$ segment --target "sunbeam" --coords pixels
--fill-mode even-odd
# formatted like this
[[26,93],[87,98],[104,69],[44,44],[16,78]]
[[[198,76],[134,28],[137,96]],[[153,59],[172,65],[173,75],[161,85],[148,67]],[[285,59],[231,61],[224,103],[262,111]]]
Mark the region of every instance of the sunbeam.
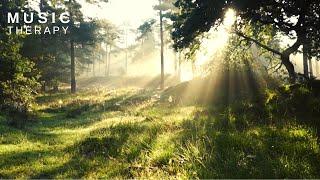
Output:
[[205,64],[209,61],[214,60],[213,57],[220,51],[224,49],[229,39],[230,35],[230,30],[236,19],[236,12],[232,9],[227,9],[229,10],[225,13],[225,17],[223,22],[216,30],[215,27],[210,28],[212,29],[206,34],[207,38],[205,38],[201,41],[201,45],[196,55],[196,63],[195,61],[196,66],[200,67]]

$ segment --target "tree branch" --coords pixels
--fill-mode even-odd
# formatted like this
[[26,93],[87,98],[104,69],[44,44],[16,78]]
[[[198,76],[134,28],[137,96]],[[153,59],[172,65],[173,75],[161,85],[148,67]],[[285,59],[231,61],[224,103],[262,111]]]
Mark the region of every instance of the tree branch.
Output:
[[283,55],[289,56],[291,54],[298,50],[299,48],[303,43],[305,39],[304,37],[298,36],[298,37],[295,43],[290,47],[283,51]]
[[282,67],[283,63],[280,63],[278,67],[277,67],[273,73],[278,72],[278,70]]
[[245,35],[241,32],[239,31],[235,31],[235,35],[236,34],[241,37],[249,41],[253,42],[257,45],[271,52],[280,56],[282,55],[282,53],[276,50],[271,48],[266,45],[263,44],[257,40],[252,38]]

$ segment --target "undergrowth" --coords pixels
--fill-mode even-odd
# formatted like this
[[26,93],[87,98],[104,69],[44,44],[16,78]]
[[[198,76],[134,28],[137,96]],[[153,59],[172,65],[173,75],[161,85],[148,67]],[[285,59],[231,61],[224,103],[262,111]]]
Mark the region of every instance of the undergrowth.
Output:
[[[201,105],[197,103],[183,103],[173,94],[149,90],[129,89],[110,90],[98,89],[81,92],[75,95],[70,95],[64,92],[52,95],[42,95],[37,98],[37,104],[33,107],[37,117],[36,121],[29,122],[22,130],[8,126],[5,118],[0,116],[0,178],[119,178],[123,179],[138,178],[180,178],[184,179],[195,178],[320,178],[320,152],[316,128],[307,123],[302,123],[301,117],[295,116],[290,111],[298,105],[302,107],[301,103],[287,107],[284,111],[282,103],[287,104],[290,98],[298,98],[304,102],[307,98],[302,98],[294,93],[308,93],[300,86],[297,91],[288,90],[289,96],[284,95],[279,89],[266,92],[264,103],[259,105],[254,101],[235,101],[231,104]],[[307,109],[315,115],[318,109]],[[302,122],[308,122],[307,116]],[[286,116],[280,112],[287,112]]]

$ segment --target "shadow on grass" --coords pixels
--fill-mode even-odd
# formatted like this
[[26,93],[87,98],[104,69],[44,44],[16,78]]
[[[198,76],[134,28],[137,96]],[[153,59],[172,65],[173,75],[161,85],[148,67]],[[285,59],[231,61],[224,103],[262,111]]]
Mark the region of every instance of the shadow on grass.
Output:
[[[57,156],[59,153],[59,151],[39,150],[28,150],[30,151],[16,152],[8,153],[0,155],[0,170],[5,170],[3,169],[9,170],[8,174],[3,172],[0,174],[0,178],[9,179],[15,178],[17,177],[21,177],[22,174],[27,175],[25,174],[33,173],[33,171],[30,171],[30,168],[36,168],[36,167],[35,163],[42,164],[46,164],[45,159],[48,158]],[[63,155],[62,153],[61,156]]]
[[91,174],[91,173],[100,172],[99,177],[115,177],[120,176],[124,178],[134,178],[130,173],[131,169],[130,163],[131,164],[145,151],[151,148],[152,143],[156,138],[159,132],[158,126],[150,126],[145,124],[135,123],[130,123],[128,124],[120,124],[105,128],[104,128],[91,132],[89,136],[83,140],[64,150],[66,153],[70,153],[72,157],[69,162],[56,168],[41,172],[33,177],[37,179],[63,177],[83,178]]
[[196,119],[186,120],[182,126],[184,130],[180,133],[179,138],[182,144],[181,151],[176,158],[176,162],[184,162],[182,163],[176,163],[175,166],[181,166],[185,169],[189,169],[188,174],[190,178],[284,178],[320,178],[320,168],[318,165],[320,162],[319,145],[317,143],[317,138],[309,131],[301,127],[297,128],[280,128],[263,125],[254,125],[247,127],[246,131],[237,130],[236,125],[229,117],[220,117],[208,115],[209,116]]
[[103,101],[98,101],[78,99],[73,100],[66,104],[59,106],[49,107],[41,111],[44,113],[48,113],[54,115],[51,117],[46,117],[42,119],[41,128],[56,128],[61,127],[65,128],[72,129],[80,127],[89,126],[97,122],[102,119],[102,115],[109,112],[122,112],[122,113],[132,106],[136,106],[147,101],[152,97],[153,91],[147,91],[149,92],[141,91],[143,92],[138,92],[131,95],[122,95]]
[[[0,140],[0,145],[16,145],[23,142],[30,142],[37,143],[39,142],[43,144],[50,145],[54,145],[60,143],[57,135],[49,132],[40,130],[35,128],[35,125],[39,123],[29,123],[27,127],[20,129],[12,127],[7,124],[6,120],[1,120],[0,123],[0,129],[1,133]],[[54,118],[56,117],[52,117],[50,118]]]
[[[214,104],[204,110],[195,112],[192,118],[170,124],[161,118],[175,115],[175,103],[161,102],[155,106],[151,105],[147,108],[135,113],[141,117],[145,117],[144,121],[133,123],[121,123],[91,131],[85,138],[68,147],[64,147],[60,152],[59,149],[39,151],[14,152],[1,156],[3,166],[9,169],[19,164],[26,165],[38,163],[37,154],[44,153],[46,158],[67,154],[69,158],[66,163],[61,163],[54,167],[45,165],[37,170],[31,177],[44,179],[53,178],[136,178],[151,172],[155,174],[161,171],[168,177],[184,173],[186,178],[315,178],[320,178],[320,164],[319,146],[313,131],[305,127],[293,124],[279,124],[281,120],[270,122],[260,101],[252,103],[256,98],[241,89],[240,79],[236,79],[230,95],[222,92],[230,86],[229,82],[222,84]],[[31,139],[40,137],[53,128],[62,128],[73,129],[80,126],[87,127],[99,121],[105,112],[118,112],[123,116],[132,107],[136,107],[149,100],[153,93],[142,92],[124,95],[98,102],[87,100],[74,100],[58,108],[54,107],[45,112],[53,115],[42,119],[42,124],[32,127]],[[254,95],[262,94],[256,84],[248,85]],[[173,152],[160,152],[157,150],[173,144]],[[44,136],[42,143],[54,140],[54,136]],[[168,133],[167,141],[160,143],[163,133]],[[10,179],[17,174],[9,175],[0,175]],[[42,128],[47,128],[46,131],[35,132]],[[164,156],[153,162],[159,154]],[[201,92],[198,96],[206,94]],[[175,90],[176,94],[181,93]],[[241,93],[237,94],[240,89]]]

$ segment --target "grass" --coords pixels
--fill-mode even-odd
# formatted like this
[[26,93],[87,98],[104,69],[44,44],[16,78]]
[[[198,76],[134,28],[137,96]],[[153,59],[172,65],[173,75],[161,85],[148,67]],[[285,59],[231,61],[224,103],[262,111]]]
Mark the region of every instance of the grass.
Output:
[[7,125],[5,118],[0,116],[0,178],[155,178],[179,178],[183,179],[194,178],[320,178],[320,151],[315,131],[311,128],[293,123],[281,124],[263,124],[251,123],[256,116],[243,116],[230,110],[222,110],[217,107],[205,107],[197,105],[172,104],[165,98],[159,100],[160,92],[137,89],[124,89],[114,90],[95,89],[72,95],[62,93],[51,95],[43,95],[37,98],[37,104],[33,107],[38,117],[23,129],[16,129]]

